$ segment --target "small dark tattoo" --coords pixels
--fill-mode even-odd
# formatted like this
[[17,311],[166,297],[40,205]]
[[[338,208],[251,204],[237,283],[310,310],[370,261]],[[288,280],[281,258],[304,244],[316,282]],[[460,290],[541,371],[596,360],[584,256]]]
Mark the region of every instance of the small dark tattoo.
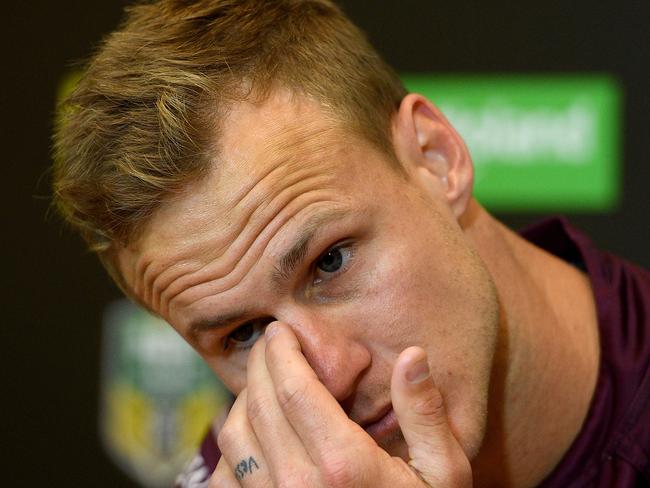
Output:
[[254,468],[258,470],[260,469],[258,464],[254,458],[251,456],[247,459],[242,459],[239,463],[235,468],[234,471],[237,480],[241,480],[243,478],[247,475],[252,474]]

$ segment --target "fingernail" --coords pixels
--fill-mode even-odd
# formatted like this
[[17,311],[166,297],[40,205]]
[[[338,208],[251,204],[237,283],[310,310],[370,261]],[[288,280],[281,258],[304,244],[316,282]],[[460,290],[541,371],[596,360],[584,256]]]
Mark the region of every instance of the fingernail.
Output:
[[429,367],[426,356],[416,362],[407,370],[405,375],[407,380],[408,381],[413,384],[416,384],[421,382],[428,378],[430,373]]
[[274,335],[276,335],[279,330],[279,326],[275,323],[271,323],[266,327],[265,332],[265,337],[267,341],[271,339]]

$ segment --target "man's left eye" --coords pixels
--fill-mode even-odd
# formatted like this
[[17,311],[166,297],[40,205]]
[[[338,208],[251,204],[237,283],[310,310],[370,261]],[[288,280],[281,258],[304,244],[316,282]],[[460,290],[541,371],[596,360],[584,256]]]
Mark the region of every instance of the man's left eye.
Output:
[[321,275],[330,275],[338,272],[347,266],[352,256],[352,251],[350,247],[339,246],[330,249],[319,258],[316,263],[316,267]]

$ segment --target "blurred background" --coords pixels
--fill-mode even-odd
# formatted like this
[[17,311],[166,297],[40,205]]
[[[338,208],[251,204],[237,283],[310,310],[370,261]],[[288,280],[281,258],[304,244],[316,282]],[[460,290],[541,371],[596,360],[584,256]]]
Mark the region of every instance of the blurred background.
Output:
[[[549,213],[563,213],[601,247],[650,267],[650,73],[647,31],[650,1],[504,2],[348,0],[339,3],[366,32],[377,48],[403,76],[409,87],[428,92],[465,134],[477,160],[478,193],[502,220],[519,228]],[[110,330],[118,321],[125,331],[134,315],[107,314],[108,306],[120,297],[93,255],[48,212],[49,194],[50,139],[55,101],[62,82],[120,20],[125,1],[33,0],[8,3],[3,9],[2,30],[3,61],[2,86],[4,174],[1,211],[6,227],[1,240],[6,267],[2,293],[2,431],[4,486],[58,486],[139,487],[134,470],[118,463],[121,456],[106,435],[106,418],[100,423],[100,411],[106,412],[107,385],[115,375],[138,375],[143,370],[105,361],[116,354]],[[153,355],[175,348],[162,341],[142,349]],[[191,380],[200,389],[210,381],[193,369]],[[157,397],[177,409],[179,396],[169,401],[168,392],[158,390]],[[203,405],[219,405],[220,396],[196,400]],[[518,140],[508,139],[508,128],[517,127]],[[559,146],[553,146],[554,136],[569,138]],[[521,187],[532,180],[542,184],[534,188]],[[206,413],[192,404],[196,418]],[[541,142],[529,138],[536,133],[545,139]],[[182,428],[196,431],[196,425]]]

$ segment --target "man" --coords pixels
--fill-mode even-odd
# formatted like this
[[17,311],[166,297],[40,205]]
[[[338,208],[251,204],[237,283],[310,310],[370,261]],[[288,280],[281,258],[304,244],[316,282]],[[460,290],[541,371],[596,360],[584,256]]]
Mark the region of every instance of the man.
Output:
[[61,109],[62,121],[56,137],[55,198],[61,212],[81,233],[127,295],[168,321],[201,355],[237,398],[218,434],[218,446],[198,460],[201,469],[214,457],[210,486],[317,486],[330,487],[435,486],[637,486],[650,481],[650,392],[649,359],[650,275],[599,251],[563,221],[551,221],[527,232],[528,241],[500,225],[472,198],[473,164],[463,141],[439,110],[420,94],[407,94],[394,74],[337,8],[325,0],[206,0],[196,2],[165,0],[131,8],[126,23],[103,44],[73,95]]

